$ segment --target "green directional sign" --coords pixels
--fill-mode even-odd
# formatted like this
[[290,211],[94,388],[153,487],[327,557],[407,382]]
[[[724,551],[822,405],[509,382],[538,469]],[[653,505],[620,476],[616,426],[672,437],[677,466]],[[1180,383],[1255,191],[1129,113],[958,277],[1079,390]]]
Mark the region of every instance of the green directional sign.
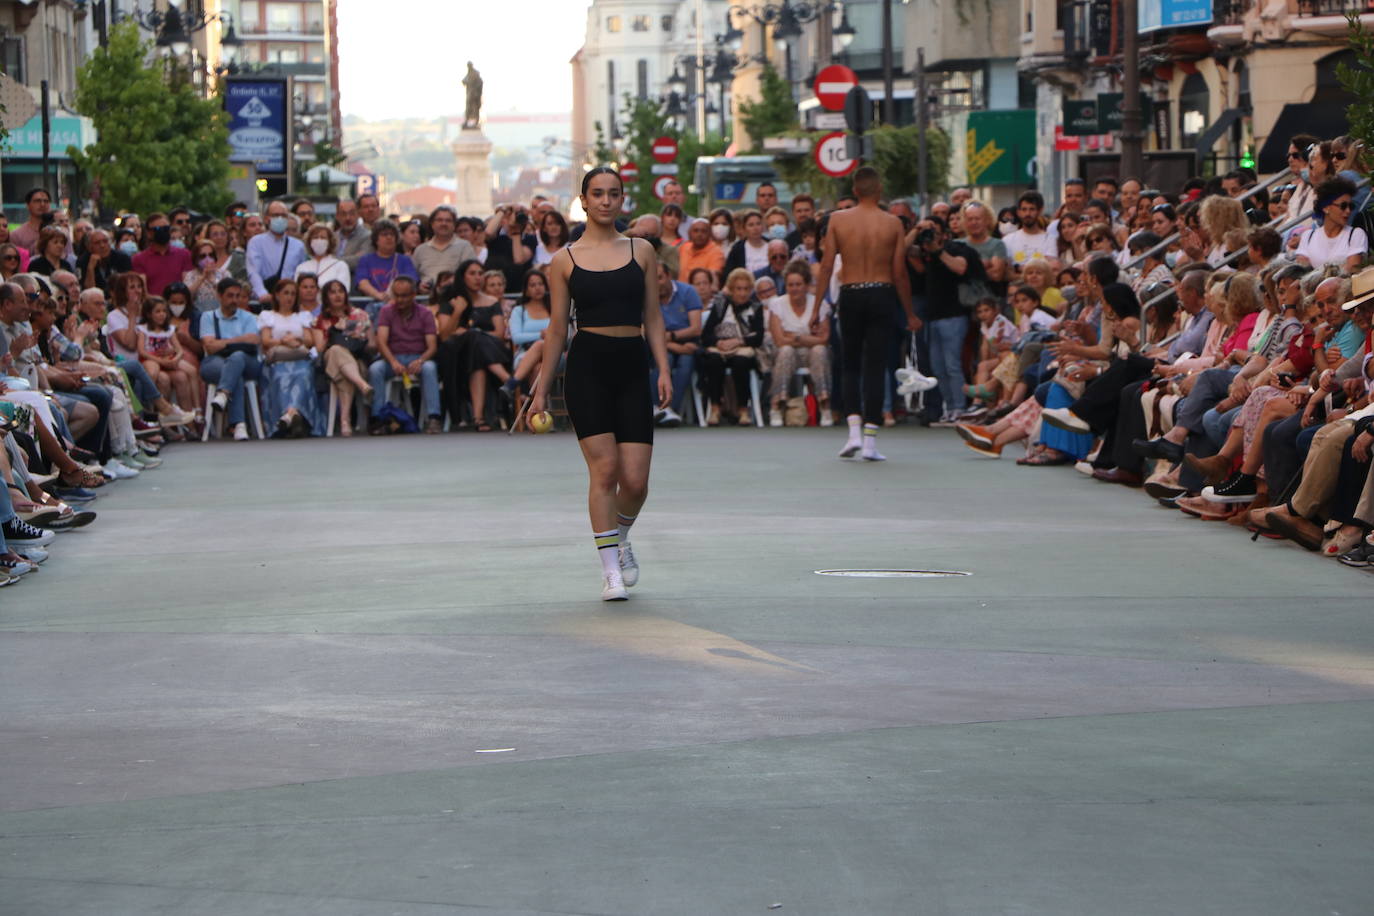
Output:
[[1035,125],[1035,112],[1032,108],[973,112],[969,114],[966,129],[968,183],[975,185],[1024,185],[1027,165],[1034,156],[1036,148]]

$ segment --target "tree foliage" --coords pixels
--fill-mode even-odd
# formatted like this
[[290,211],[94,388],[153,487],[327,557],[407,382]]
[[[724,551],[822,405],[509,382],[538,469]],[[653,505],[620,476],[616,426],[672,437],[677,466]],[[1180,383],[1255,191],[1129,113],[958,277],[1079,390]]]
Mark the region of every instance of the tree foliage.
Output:
[[151,43],[140,40],[137,24],[127,20],[110,29],[108,46],[95,50],[77,73],[76,110],[91,119],[100,139],[83,150],[68,148],[75,165],[99,183],[101,201],[105,206],[144,213],[183,204],[209,213],[220,210],[230,201],[227,123],[219,98],[202,99],[181,70],[148,65]]
[[1348,14],[1350,44],[1356,55],[1356,64],[1352,66],[1343,62],[1338,65],[1337,74],[1342,85],[1355,96],[1355,100],[1346,109],[1352,135],[1364,141],[1366,148],[1374,144],[1374,33],[1364,27],[1357,13]]
[[771,66],[765,66],[760,79],[760,98],[756,101],[746,101],[739,104],[739,122],[748,136],[752,153],[762,152],[763,139],[795,130],[799,125],[797,105],[792,96],[791,88],[784,78]]
[[604,127],[601,121],[595,121],[594,126],[596,135],[594,144],[591,153],[593,166],[615,163],[615,153],[607,141]]
[[[866,162],[879,170],[883,181],[883,193],[886,198],[909,197],[918,192],[918,129],[915,125],[902,127],[880,126],[865,134],[873,140],[874,156]],[[777,158],[776,165],[780,177],[796,190],[805,190],[822,201],[833,202],[837,197],[850,191],[852,183],[848,177],[835,179],[822,172],[811,155]],[[928,192],[932,196],[947,191],[950,153],[949,139],[943,131],[932,127],[927,129]],[[820,134],[802,131],[791,131],[787,136],[815,138]]]
[[[626,94],[624,101],[623,127],[625,140],[624,160],[635,162],[639,169],[638,178],[625,187],[634,204],[633,214],[657,213],[662,203],[653,195],[653,184],[659,176],[652,173],[653,163],[652,146],[655,139],[666,136],[678,141],[678,154],[675,162],[677,178],[686,189],[692,183],[698,157],[723,154],[727,144],[719,134],[711,133],[699,140],[694,131],[680,131],[665,112],[664,104],[654,99],[635,99]],[[696,212],[697,195],[689,195],[684,204],[689,215]],[[611,163],[616,164],[612,153]]]

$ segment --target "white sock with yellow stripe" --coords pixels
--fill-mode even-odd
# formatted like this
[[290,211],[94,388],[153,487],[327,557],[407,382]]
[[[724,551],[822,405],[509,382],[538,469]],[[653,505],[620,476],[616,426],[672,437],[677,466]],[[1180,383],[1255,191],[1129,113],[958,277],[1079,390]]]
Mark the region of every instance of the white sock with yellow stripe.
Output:
[[620,534],[618,529],[612,529],[605,532],[594,532],[594,539],[603,568],[603,574],[608,576],[613,574],[618,577],[620,573],[619,556]]

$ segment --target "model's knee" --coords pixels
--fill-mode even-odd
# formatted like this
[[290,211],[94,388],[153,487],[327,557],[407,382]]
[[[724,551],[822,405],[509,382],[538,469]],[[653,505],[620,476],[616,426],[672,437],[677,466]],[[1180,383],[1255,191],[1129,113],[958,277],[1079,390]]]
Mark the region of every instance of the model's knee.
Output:
[[621,498],[633,502],[641,502],[647,497],[648,491],[647,480],[637,477],[623,478],[618,482],[618,494]]

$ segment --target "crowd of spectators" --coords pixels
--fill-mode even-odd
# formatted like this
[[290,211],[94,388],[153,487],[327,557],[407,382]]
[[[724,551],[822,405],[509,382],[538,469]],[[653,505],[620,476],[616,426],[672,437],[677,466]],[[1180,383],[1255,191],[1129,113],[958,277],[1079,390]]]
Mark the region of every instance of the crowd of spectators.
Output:
[[[918,212],[907,200],[885,203],[908,227],[907,260],[922,330],[910,336],[896,311],[883,420],[953,428],[977,454],[996,458],[1011,443],[1025,442],[1022,466],[1073,465],[1099,479],[1137,487],[1192,516],[1228,520],[1363,564],[1374,554],[1363,538],[1374,523],[1370,341],[1374,272],[1368,268],[1367,168],[1359,141],[1298,136],[1284,177],[1263,184],[1247,169],[1163,191],[1131,177],[1067,181],[1053,206],[1036,190],[997,213],[964,188]],[[582,231],[543,197],[479,218],[442,206],[419,219],[385,215],[373,194],[340,201],[329,219],[309,201],[271,201],[260,215],[239,202],[217,216],[187,210],[123,215],[108,228],[55,210],[47,191],[27,194],[28,220],[12,229],[0,225],[0,431],[5,436],[0,585],[10,584],[42,563],[55,531],[89,524],[98,487],[158,467],[162,447],[177,440],[491,430],[513,422],[541,361],[551,307],[543,267]],[[776,186],[763,183],[752,207],[688,216],[682,186],[670,182],[662,209],[624,226],[654,246],[675,398],[655,420],[676,427],[690,414],[704,425],[834,425],[840,385],[836,276],[828,290],[815,289],[828,215],[805,193],[780,206]]]

